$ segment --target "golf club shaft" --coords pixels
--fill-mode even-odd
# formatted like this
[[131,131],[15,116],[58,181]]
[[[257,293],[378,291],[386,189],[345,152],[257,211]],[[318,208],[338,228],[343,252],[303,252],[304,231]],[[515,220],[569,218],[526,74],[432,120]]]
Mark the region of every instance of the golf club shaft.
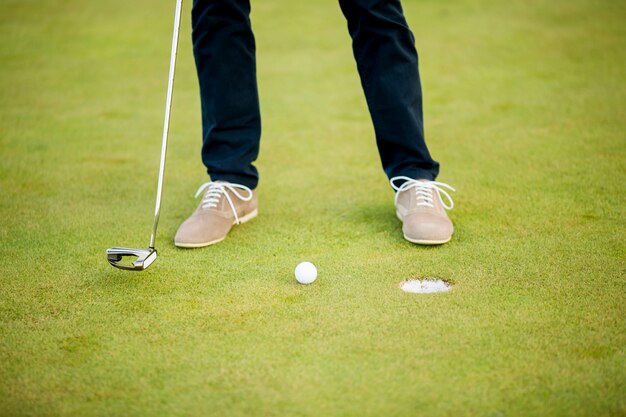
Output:
[[154,248],[160,213],[166,156],[172,100],[178,43],[182,6],[183,0],[177,0],[174,22],[174,29],[172,43],[168,84],[166,99],[164,124],[160,162],[156,198],[154,219],[151,234],[149,247]]

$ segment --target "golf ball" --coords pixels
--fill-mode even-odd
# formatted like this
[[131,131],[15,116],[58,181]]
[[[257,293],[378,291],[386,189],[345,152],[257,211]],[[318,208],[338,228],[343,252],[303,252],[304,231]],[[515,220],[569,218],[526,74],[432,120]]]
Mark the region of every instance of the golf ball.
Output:
[[295,271],[295,277],[297,281],[301,284],[310,284],[316,280],[317,276],[317,269],[313,263],[309,262],[301,262],[296,266]]

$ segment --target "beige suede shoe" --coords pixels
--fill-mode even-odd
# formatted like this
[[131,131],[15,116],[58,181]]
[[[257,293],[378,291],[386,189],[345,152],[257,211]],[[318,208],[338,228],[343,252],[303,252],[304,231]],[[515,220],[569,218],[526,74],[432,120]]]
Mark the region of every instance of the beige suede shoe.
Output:
[[175,237],[175,245],[179,247],[188,248],[204,247],[224,240],[234,224],[241,224],[256,217],[258,212],[258,204],[256,190],[252,190],[245,186],[222,181],[208,182],[200,186],[196,194],[196,198],[204,192],[204,195],[199,205],[192,215],[180,225]]
[[[454,230],[453,225],[447,214],[446,210],[452,209],[454,204],[451,197],[443,188],[455,191],[451,186],[439,182],[424,180],[417,180],[402,176],[392,178],[390,182],[392,186],[396,191],[395,202],[397,216],[403,223],[403,229],[404,238],[413,243],[424,245],[436,245],[446,243],[450,241]],[[448,204],[443,201],[442,194],[446,197]],[[401,181],[405,182],[399,186],[394,184]]]

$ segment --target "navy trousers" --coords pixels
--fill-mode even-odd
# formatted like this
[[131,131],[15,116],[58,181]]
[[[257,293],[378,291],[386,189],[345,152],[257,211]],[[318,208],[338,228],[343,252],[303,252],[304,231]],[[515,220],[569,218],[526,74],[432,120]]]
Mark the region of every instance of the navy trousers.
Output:
[[[257,188],[258,172],[253,163],[258,156],[261,131],[261,122],[256,77],[255,40],[251,26],[249,0],[194,0],[192,11],[192,32],[193,48],[200,88],[203,134],[202,159],[212,180],[223,180]],[[354,55],[376,135],[376,140],[383,168],[389,178],[401,175],[413,178],[434,180],[438,173],[439,164],[431,158],[424,139],[422,97],[417,54],[412,33],[403,14],[400,0],[339,0],[340,7],[347,20]]]

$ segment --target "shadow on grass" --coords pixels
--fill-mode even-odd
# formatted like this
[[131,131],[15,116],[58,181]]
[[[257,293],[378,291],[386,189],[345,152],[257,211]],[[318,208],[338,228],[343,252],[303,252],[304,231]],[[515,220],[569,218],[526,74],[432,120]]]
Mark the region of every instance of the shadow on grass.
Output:
[[386,203],[370,203],[357,206],[341,214],[339,218],[350,230],[354,230],[360,235],[371,235],[379,244],[382,239],[389,243],[408,248],[414,248],[418,247],[423,250],[435,250],[442,247],[448,247],[450,243],[443,246],[434,246],[416,245],[404,239],[402,232],[402,223],[396,216],[393,207]]

